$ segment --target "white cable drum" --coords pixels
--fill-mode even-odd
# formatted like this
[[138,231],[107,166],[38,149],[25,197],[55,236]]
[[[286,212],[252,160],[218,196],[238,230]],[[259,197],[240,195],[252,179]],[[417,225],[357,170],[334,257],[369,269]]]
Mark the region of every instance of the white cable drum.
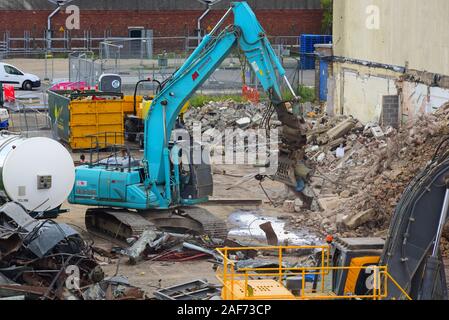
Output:
[[0,134],[0,196],[5,201],[11,201],[18,202],[28,210],[39,212],[52,210],[60,206],[67,198],[73,187],[75,179],[75,169],[73,160],[69,152],[58,142],[48,138],[39,137],[33,138],[25,138],[18,136]]

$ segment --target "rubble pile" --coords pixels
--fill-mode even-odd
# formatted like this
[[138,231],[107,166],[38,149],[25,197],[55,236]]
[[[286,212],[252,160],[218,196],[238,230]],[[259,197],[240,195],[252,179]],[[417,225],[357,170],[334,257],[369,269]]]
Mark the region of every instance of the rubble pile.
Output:
[[192,130],[194,125],[199,122],[201,123],[201,129],[202,133],[210,129],[216,129],[222,131],[226,129],[233,128],[247,129],[250,128],[258,127],[263,119],[263,115],[267,108],[264,104],[242,103],[238,103],[232,100],[225,100],[227,101],[215,102],[211,101],[200,108],[190,108],[185,115],[185,125],[188,130]]
[[331,233],[340,236],[384,236],[388,230],[390,219],[403,192],[414,177],[429,163],[443,137],[449,135],[449,105],[432,114],[423,115],[403,127],[398,131],[391,127],[384,129],[375,124],[364,125],[350,117],[321,118],[312,123],[313,127],[308,137],[307,157],[316,163],[312,183],[317,199],[318,208],[313,212],[295,206],[297,212],[302,213],[292,218],[292,225],[314,227],[324,233]]

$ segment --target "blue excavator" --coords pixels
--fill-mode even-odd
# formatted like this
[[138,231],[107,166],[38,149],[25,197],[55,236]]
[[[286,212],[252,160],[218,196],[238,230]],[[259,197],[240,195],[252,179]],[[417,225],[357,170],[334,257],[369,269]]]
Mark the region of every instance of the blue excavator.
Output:
[[[117,238],[125,239],[140,233],[143,229],[153,226],[169,230],[184,229],[207,234],[213,237],[224,237],[226,232],[225,222],[213,217],[210,213],[195,206],[208,201],[213,192],[213,184],[210,164],[206,161],[183,163],[179,161],[171,161],[170,155],[177,152],[179,141],[171,141],[171,136],[182,108],[195,92],[221,64],[234,48],[238,48],[242,51],[271,101],[266,113],[268,119],[276,112],[282,127],[279,162],[277,172],[274,176],[294,188],[304,185],[305,177],[295,176],[295,166],[299,164],[304,153],[298,152],[305,144],[305,121],[301,116],[293,114],[288,105],[299,101],[288,80],[284,69],[254,13],[245,1],[232,3],[230,8],[182,66],[169,78],[160,84],[144,122],[144,152],[142,161],[129,160],[119,164],[106,161],[92,163],[77,168],[75,185],[69,197],[69,203],[96,207],[86,210],[86,226],[90,231],[113,235]],[[291,102],[284,101],[279,79],[283,79],[295,98]],[[233,12],[234,22],[228,26],[223,26]],[[198,150],[201,146],[194,146],[190,150]]]

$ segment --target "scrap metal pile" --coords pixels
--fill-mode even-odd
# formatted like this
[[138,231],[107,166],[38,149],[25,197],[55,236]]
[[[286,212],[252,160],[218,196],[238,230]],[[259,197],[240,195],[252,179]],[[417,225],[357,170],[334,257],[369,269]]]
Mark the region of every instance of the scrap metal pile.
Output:
[[[404,190],[413,178],[429,163],[442,139],[449,135],[449,104],[432,114],[421,115],[398,130],[391,127],[381,129],[377,124],[364,125],[350,117],[323,117],[314,122],[308,137],[307,157],[315,162],[316,166],[312,180],[312,185],[317,195],[319,207],[313,212],[304,210],[296,205],[299,213],[291,221],[293,226],[309,226],[319,230],[326,234],[331,233],[340,236],[385,236],[391,216]],[[285,207],[295,207],[292,200],[287,200]]]
[[218,239],[212,239],[205,235],[197,235],[171,233],[155,230],[147,229],[142,232],[138,238],[133,239],[129,247],[124,248],[117,250],[113,250],[117,253],[127,257],[130,264],[135,264],[141,261],[166,261],[183,262],[207,258],[216,256],[214,249],[223,245],[224,240]]
[[102,299],[116,300],[129,299],[144,299],[144,292],[137,288],[130,286],[125,280],[106,279],[103,271],[95,259],[92,249],[81,237],[79,233],[66,224],[57,223],[51,220],[38,220],[31,218],[28,214],[20,205],[11,202],[4,205],[0,208],[0,299],[22,299],[79,300]]

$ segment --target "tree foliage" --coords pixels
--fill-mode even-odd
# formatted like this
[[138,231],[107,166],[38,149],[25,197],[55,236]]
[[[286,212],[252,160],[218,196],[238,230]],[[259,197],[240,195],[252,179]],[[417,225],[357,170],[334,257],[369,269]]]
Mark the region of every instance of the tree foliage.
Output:
[[324,9],[322,24],[322,29],[323,33],[328,34],[332,34],[333,14],[333,0],[321,0],[321,4],[323,11]]

